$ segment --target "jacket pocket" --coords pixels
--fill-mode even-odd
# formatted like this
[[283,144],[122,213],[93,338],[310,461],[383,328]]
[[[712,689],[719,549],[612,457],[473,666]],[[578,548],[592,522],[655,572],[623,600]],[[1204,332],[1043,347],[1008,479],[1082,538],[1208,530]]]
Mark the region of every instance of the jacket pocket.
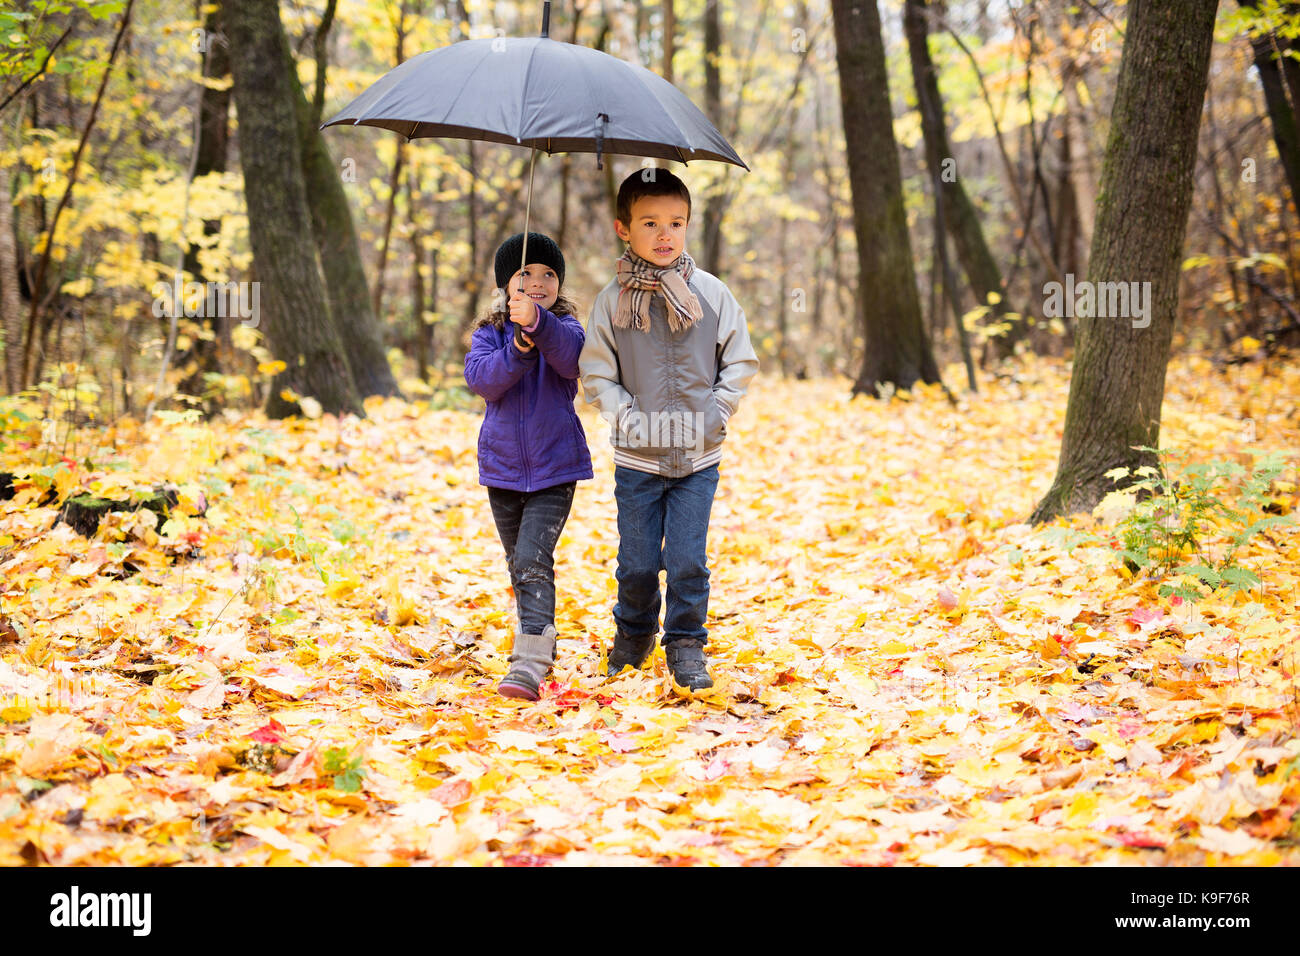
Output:
[[641,407],[638,397],[633,395],[631,405],[618,416],[613,429],[615,447],[635,452],[645,450],[647,437],[645,423],[647,417]]
[[498,408],[495,414],[489,414],[480,430],[478,445],[478,462],[481,476],[497,480],[522,480],[520,450],[511,424],[506,419]]
[[711,447],[721,444],[726,436],[726,419],[722,412],[721,403],[714,392],[710,391],[710,410],[713,416],[709,419],[706,431],[706,444]]

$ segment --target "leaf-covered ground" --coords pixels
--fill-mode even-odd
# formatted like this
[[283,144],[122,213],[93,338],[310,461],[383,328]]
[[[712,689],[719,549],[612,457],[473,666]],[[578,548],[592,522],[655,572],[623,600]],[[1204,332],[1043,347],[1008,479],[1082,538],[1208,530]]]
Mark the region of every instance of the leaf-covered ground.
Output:
[[[711,529],[711,652],[717,692],[685,700],[668,682],[661,650],[643,672],[604,681],[616,546],[611,462],[597,420],[582,407],[597,462],[596,480],[582,483],[559,549],[559,663],[538,704],[501,699],[493,689],[506,670],[512,611],[501,550],[474,464],[478,415],[395,402],[369,404],[369,420],[165,422],[78,434],[62,462],[34,435],[31,449],[10,445],[0,470],[45,469],[0,504],[0,864],[551,863],[1167,864],[1300,862],[1300,710],[1297,692],[1300,532],[1273,528],[1241,557],[1265,582],[1248,597],[1175,604],[1123,570],[1108,548],[1051,546],[1021,522],[1052,479],[1068,383],[1059,363],[1034,363],[952,408],[939,394],[847,401],[847,382],[757,382],[732,428]],[[1252,364],[1219,372],[1192,358],[1171,366],[1162,438],[1202,460],[1300,447],[1300,373]],[[181,489],[167,524],[148,511],[108,513],[90,540],[57,519],[46,490],[123,499],[168,480]]]

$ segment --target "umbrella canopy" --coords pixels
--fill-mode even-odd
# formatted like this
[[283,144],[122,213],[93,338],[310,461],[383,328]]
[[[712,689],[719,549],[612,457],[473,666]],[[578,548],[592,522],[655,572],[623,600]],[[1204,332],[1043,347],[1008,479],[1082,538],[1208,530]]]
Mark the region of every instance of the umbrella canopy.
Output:
[[713,160],[749,168],[698,108],[670,83],[648,70],[599,51],[542,37],[466,40],[413,57],[391,70],[323,125],[367,125],[396,131],[408,138],[439,137],[479,140],[529,147],[545,152],[596,152],[623,154],[678,161]]

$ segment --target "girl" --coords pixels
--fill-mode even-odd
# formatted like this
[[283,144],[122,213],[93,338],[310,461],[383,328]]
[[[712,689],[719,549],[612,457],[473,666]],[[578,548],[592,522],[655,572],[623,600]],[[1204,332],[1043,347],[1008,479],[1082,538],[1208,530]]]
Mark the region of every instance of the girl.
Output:
[[528,233],[526,267],[520,271],[524,234],[509,237],[497,251],[494,268],[498,288],[504,292],[493,312],[477,321],[463,371],[469,388],[488,402],[478,441],[479,480],[487,488],[495,524],[505,550],[518,616],[510,669],[498,688],[502,696],[538,700],[540,684],[554,663],[557,632],[555,628],[554,549],[572,504],[577,480],[593,478],[592,463],[584,431],[573,408],[585,333],[569,302],[560,292],[565,270],[563,255],[555,242],[543,234]]

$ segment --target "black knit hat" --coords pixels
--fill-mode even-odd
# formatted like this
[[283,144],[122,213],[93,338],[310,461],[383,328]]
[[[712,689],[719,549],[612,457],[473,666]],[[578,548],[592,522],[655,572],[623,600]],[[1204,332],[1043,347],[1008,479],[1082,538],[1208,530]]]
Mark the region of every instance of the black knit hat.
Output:
[[[564,284],[565,262],[561,251],[556,243],[548,236],[531,231],[528,235],[526,265],[537,264],[548,266],[556,272],[560,285]],[[505,289],[511,277],[520,270],[523,248],[523,233],[518,233],[505,240],[496,252],[495,261],[495,277],[498,288]]]

